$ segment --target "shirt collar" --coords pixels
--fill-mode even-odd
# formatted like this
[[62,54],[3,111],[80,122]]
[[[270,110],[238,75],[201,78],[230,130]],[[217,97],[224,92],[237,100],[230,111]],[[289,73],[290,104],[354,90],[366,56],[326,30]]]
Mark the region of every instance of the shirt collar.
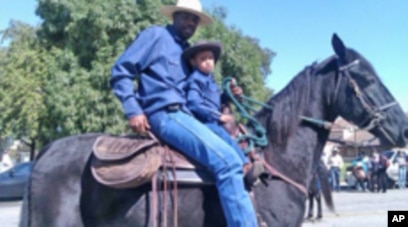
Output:
[[196,79],[202,83],[207,83],[211,81],[214,81],[214,77],[212,73],[208,74],[201,72],[199,69],[195,68],[194,69],[194,75],[195,79]]
[[181,44],[184,47],[182,48],[186,48],[190,46],[188,42],[186,41],[188,40],[185,40],[178,36],[175,30],[174,25],[168,24],[166,27],[166,28],[177,43]]

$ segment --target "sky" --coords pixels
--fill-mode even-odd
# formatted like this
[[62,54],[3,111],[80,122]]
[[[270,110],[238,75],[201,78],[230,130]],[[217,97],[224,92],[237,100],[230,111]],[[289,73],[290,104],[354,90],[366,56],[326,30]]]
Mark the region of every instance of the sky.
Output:
[[[306,1],[292,0],[218,0],[202,0],[203,7],[209,9],[215,6],[224,6],[228,12],[226,20],[227,24],[239,28],[244,34],[258,39],[261,46],[272,50],[277,53],[271,65],[272,73],[268,78],[266,85],[276,91],[280,90],[302,69],[313,62],[323,60],[333,54],[330,41],[333,33],[337,33],[348,47],[355,49],[369,60],[382,80],[405,111],[408,111],[408,2],[404,0],[340,0],[335,1],[321,0],[310,0]],[[34,25],[38,24],[42,21],[35,15],[36,0],[0,0],[0,30],[5,29],[12,18]]]

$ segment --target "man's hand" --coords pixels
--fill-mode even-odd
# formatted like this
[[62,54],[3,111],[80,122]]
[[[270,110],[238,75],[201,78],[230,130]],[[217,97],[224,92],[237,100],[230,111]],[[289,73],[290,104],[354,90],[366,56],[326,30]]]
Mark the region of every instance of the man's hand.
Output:
[[235,79],[232,79],[230,84],[230,88],[234,96],[239,96],[243,94],[243,91],[241,87],[239,86],[237,86],[236,81]]
[[225,123],[229,123],[234,122],[234,117],[232,115],[228,114],[222,114],[219,119],[220,122]]
[[128,120],[128,125],[134,132],[144,134],[150,129],[150,126],[145,115],[143,114],[139,115],[137,115],[133,117]]

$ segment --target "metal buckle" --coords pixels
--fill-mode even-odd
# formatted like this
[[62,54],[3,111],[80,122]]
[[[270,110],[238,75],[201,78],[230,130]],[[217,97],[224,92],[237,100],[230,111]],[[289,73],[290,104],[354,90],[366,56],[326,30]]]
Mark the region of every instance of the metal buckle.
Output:
[[174,105],[170,105],[166,106],[166,110],[171,111],[176,111],[180,109],[180,104],[172,104]]

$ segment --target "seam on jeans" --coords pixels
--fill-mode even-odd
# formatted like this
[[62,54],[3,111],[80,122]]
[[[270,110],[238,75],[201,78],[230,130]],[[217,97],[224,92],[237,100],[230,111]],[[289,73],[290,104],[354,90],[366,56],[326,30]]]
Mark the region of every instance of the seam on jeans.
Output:
[[184,128],[194,135],[196,137],[207,147],[223,160],[227,165],[228,168],[231,168],[228,161],[223,157],[211,146],[202,138],[196,133],[192,130],[186,125],[182,122],[175,118],[169,114],[169,117],[175,121],[179,124]]
[[[174,117],[170,114],[169,113],[169,117],[179,124],[187,130],[189,131],[201,141],[205,145],[218,156],[225,162],[227,163],[227,168],[230,169],[231,169],[231,167],[227,161],[222,157],[221,156],[217,151],[210,146],[207,146],[207,144],[198,134],[191,130],[190,129],[189,127],[185,125],[180,121]],[[238,194],[236,190],[235,185],[232,181],[231,183],[231,179],[227,179],[232,186],[233,184],[233,187],[232,187],[235,192],[235,194]],[[244,214],[241,206],[237,206],[242,216]]]

